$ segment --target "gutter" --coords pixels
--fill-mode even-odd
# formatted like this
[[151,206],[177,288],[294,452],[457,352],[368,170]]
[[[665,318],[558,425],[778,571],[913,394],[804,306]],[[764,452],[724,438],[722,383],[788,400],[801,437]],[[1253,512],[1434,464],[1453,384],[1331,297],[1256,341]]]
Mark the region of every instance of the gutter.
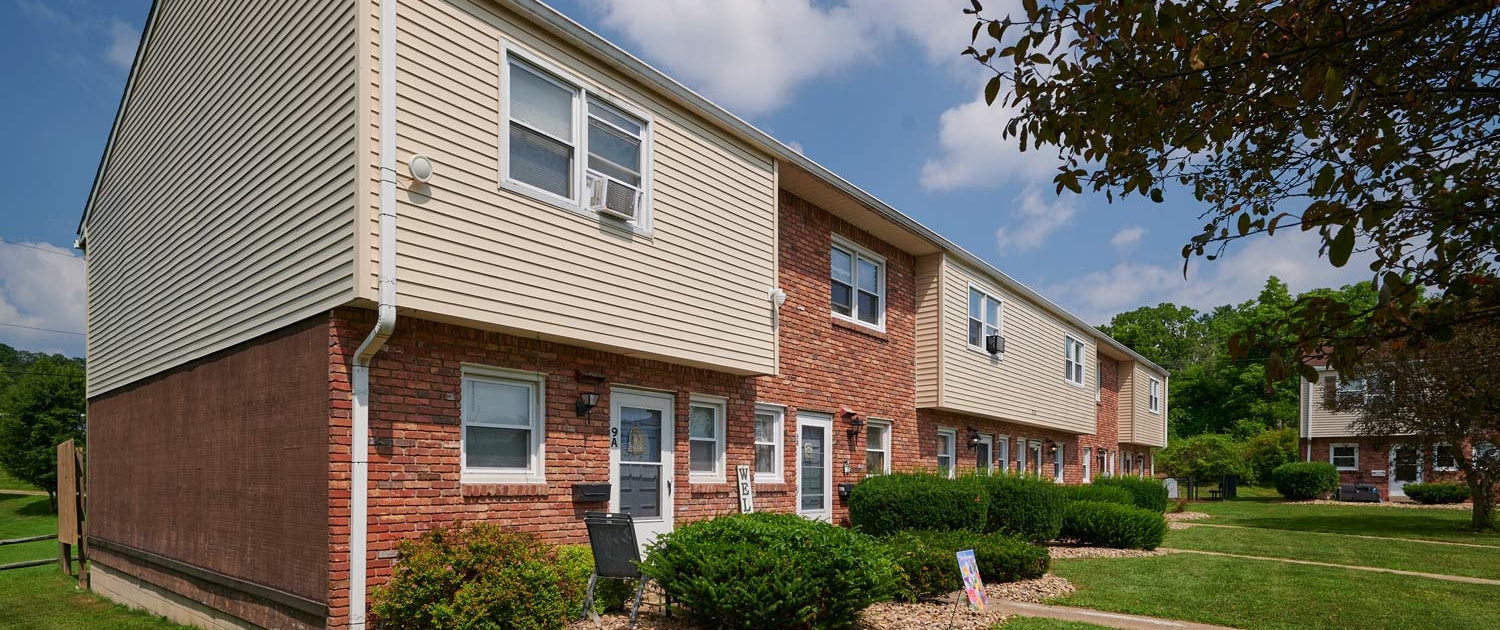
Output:
[[369,443],[369,368],[371,361],[394,332],[397,320],[395,247],[396,243],[396,20],[397,0],[381,0],[379,24],[380,47],[379,56],[379,210],[378,315],[376,325],[355,352],[352,371],[351,504],[349,550],[349,630],[364,630],[366,622],[367,560],[368,551]]

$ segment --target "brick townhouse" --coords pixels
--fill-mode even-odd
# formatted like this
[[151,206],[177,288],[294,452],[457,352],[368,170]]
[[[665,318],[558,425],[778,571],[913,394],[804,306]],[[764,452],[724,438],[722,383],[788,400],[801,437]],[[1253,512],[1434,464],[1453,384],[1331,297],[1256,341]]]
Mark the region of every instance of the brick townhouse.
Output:
[[988,264],[552,10],[533,0],[323,0],[266,7],[263,3],[157,1],[154,6],[78,232],[89,274],[90,521],[95,591],[203,628],[364,628],[367,590],[389,576],[399,541],[453,521],[491,521],[556,542],[582,542],[584,511],[629,511],[645,539],[688,521],[738,511],[737,467],[752,476],[756,508],[845,523],[840,488],[894,470],[1025,471],[1071,484],[1113,474],[1150,474],[1152,449],[1165,446],[1167,373]]

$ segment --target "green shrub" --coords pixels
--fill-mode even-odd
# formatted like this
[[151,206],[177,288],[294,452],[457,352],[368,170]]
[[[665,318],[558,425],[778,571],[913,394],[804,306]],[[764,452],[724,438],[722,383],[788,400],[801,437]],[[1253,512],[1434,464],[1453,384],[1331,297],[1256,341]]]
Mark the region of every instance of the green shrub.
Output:
[[1426,504],[1451,504],[1460,503],[1470,498],[1470,490],[1467,485],[1459,483],[1425,483],[1421,484],[1406,484],[1403,489],[1406,496],[1416,502]]
[[1245,458],[1244,447],[1230,436],[1221,434],[1204,434],[1189,437],[1173,439],[1167,448],[1157,453],[1156,462],[1168,476],[1180,478],[1192,475],[1201,481],[1216,479],[1223,475],[1236,475],[1249,484],[1253,479],[1253,473]]
[[1126,549],[1138,549],[1153,550],[1161,544],[1168,528],[1165,520],[1160,512],[1131,506],[1109,503],[1080,501],[1068,504],[1060,537],[1084,544]]
[[1157,512],[1158,514],[1163,513],[1169,508],[1168,491],[1161,481],[1151,478],[1127,477],[1116,477],[1096,480],[1093,485],[1104,487],[1111,487],[1124,489],[1132,495],[1136,507]]
[[480,629],[485,630],[546,630],[563,628],[570,616],[570,602],[579,601],[574,580],[577,570],[576,553],[570,567],[563,569],[556,549],[525,534],[504,531],[493,524],[478,524],[435,529],[400,544],[397,563],[390,581],[373,589],[371,611],[378,627],[394,630]]
[[1055,539],[1062,525],[1063,509],[1067,502],[1066,494],[1062,487],[1040,478],[1010,475],[998,475],[982,478],[990,499],[990,507],[985,531],[1003,533],[1030,541],[1045,541]]
[[1134,506],[1135,502],[1134,495],[1129,491],[1121,487],[1102,485],[1091,485],[1064,486],[1065,493],[1069,501],[1091,501],[1115,503]]
[[1245,485],[1270,485],[1273,481],[1273,470],[1281,465],[1297,461],[1297,451],[1298,435],[1296,427],[1283,429],[1267,429],[1247,439],[1244,444],[1244,451],[1250,475],[1242,480]]
[[979,531],[984,528],[989,499],[982,484],[974,477],[951,479],[928,473],[898,473],[870,477],[857,484],[848,499],[850,523],[865,533],[880,536],[907,529],[934,530],[954,530],[965,529]]
[[865,607],[894,595],[899,584],[898,571],[876,539],[859,532],[790,514],[757,513],[728,515],[683,526],[653,542],[641,568],[643,574],[660,584],[665,593],[684,607],[690,620],[705,628],[725,629],[790,628],[803,629],[852,628]]
[[1339,475],[1337,469],[1329,462],[1294,462],[1278,466],[1272,474],[1276,491],[1288,500],[1310,500],[1324,497],[1338,490],[1339,484]]
[[[569,609],[573,615],[582,610],[583,601],[586,599],[588,582],[594,569],[594,563],[590,547],[586,545],[566,545],[558,547],[558,568],[564,579],[568,581],[575,593],[575,597],[569,602]],[[596,583],[593,609],[597,613],[619,612],[625,610],[626,600],[633,600],[636,586],[636,580],[599,579]]]
[[897,594],[898,600],[915,601],[921,598],[949,593],[962,588],[962,578],[957,565],[956,552],[973,549],[981,576],[986,583],[999,583],[1039,578],[1047,572],[1051,558],[1045,548],[998,533],[985,534],[966,531],[906,531],[893,534],[883,539],[887,552],[900,570],[903,583]]

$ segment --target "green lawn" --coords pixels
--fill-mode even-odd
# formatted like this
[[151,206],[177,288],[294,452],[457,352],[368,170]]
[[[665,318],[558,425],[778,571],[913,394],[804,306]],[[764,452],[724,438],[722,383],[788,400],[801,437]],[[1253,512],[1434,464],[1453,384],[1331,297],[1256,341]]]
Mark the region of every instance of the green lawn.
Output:
[[0,470],[0,492],[7,490],[38,491],[39,489],[31,485],[17,479],[4,470]]
[[1091,624],[1034,617],[1018,617],[1007,619],[1004,623],[994,626],[992,630],[1096,630],[1108,627]]
[[1495,587],[1402,576],[1264,561],[1185,554],[1171,554],[1136,558],[1055,561],[1053,572],[1073,582],[1079,592],[1050,603],[1261,630],[1404,630],[1417,627],[1438,630],[1490,629],[1496,627]]
[[[44,496],[17,495],[0,493],[0,540],[57,533],[57,516],[51,512],[48,498]],[[57,544],[55,539],[14,545],[0,546],[0,565],[19,561],[57,557]]]
[[184,630],[184,627],[144,613],[129,610],[77,589],[75,580],[63,575],[55,565],[0,572],[0,630]]
[[1404,508],[1375,505],[1324,505],[1286,504],[1279,499],[1255,498],[1223,502],[1204,502],[1191,504],[1188,509],[1213,515],[1211,523],[1258,528],[1408,538],[1500,546],[1500,533],[1476,534],[1466,530],[1472,516],[1469,510]]
[[1305,560],[1331,563],[1494,579],[1500,579],[1500,547],[1479,549],[1411,541],[1373,540],[1342,535],[1311,532],[1289,532],[1258,529],[1230,529],[1206,527],[1195,527],[1190,529],[1169,531],[1164,543],[1164,547]]

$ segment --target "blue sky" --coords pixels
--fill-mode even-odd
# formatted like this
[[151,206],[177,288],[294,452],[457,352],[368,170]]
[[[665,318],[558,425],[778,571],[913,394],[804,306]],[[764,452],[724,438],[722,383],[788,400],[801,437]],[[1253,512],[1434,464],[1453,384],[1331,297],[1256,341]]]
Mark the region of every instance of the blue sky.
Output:
[[[961,12],[967,0],[566,0],[553,6],[1007,272],[1092,323],[1104,323],[1114,313],[1166,300],[1201,308],[1251,299],[1272,272],[1286,280],[1294,292],[1363,279],[1358,263],[1337,271],[1318,257],[1312,236],[1288,232],[1236,246],[1221,262],[1195,261],[1188,281],[1181,277],[1180,247],[1200,224],[1200,210],[1182,190],[1170,190],[1164,205],[1134,199],[1107,204],[1102,195],[1054,195],[1048,153],[1021,152],[999,135],[1008,115],[979,100],[984,70],[959,56],[972,23]],[[70,247],[150,4],[144,0],[0,0],[0,48],[10,60],[0,71],[8,96],[0,100],[0,133],[19,142],[0,156],[4,205],[0,208],[0,303],[0,344],[81,355],[84,315],[83,266]],[[987,8],[999,16],[1010,4],[992,1]]]

